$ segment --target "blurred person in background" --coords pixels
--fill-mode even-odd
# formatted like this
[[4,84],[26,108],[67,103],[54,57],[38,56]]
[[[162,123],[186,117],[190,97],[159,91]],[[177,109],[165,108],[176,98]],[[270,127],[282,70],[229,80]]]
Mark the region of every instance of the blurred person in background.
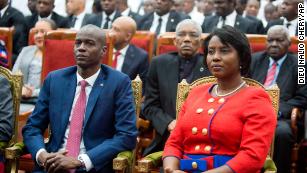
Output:
[[67,17],[69,21],[70,28],[77,30],[78,30],[83,26],[85,25],[85,21],[90,17],[90,14],[86,14],[85,7],[85,1],[87,0],[65,0],[67,1],[66,6],[66,11],[68,15],[68,17]]
[[154,6],[155,0],[144,0],[143,7],[143,8],[145,14],[150,14],[148,13],[154,12]]
[[127,0],[116,0],[116,9],[120,12],[122,16],[128,16],[130,17],[138,24],[141,19],[141,16],[138,14],[132,11],[130,7],[128,5]]
[[196,5],[195,0],[182,0],[184,1],[183,10],[186,15],[187,15],[193,20],[197,22],[201,25],[202,24],[204,19],[205,19],[205,17],[203,13],[198,12]]
[[37,13],[36,4],[37,4],[37,0],[28,0],[28,1],[27,5],[32,14],[33,14]]

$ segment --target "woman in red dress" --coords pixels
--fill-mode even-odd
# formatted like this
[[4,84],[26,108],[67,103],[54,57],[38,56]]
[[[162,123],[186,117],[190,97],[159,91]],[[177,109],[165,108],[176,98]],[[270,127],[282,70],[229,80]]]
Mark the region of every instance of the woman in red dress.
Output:
[[187,172],[198,173],[202,172],[209,173],[255,173],[259,172],[263,166],[271,144],[276,124],[276,117],[268,94],[261,88],[252,87],[247,85],[241,77],[247,75],[251,59],[251,54],[248,40],[244,34],[230,26],[224,26],[223,28],[217,29],[208,36],[205,41],[205,61],[210,71],[217,79],[217,84],[207,84],[199,86],[190,91],[189,95],[184,104],[179,115],[178,121],[165,146],[163,154],[163,168],[166,173],[176,173]]

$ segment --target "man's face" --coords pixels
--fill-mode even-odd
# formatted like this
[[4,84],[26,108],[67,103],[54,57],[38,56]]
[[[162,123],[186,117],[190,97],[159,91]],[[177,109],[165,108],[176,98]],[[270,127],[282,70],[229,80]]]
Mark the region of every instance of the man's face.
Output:
[[180,56],[184,57],[185,58],[190,58],[195,55],[200,47],[201,38],[195,26],[191,25],[184,25],[179,28],[180,29],[176,32],[176,36],[174,42],[175,46],[176,46]]
[[109,34],[113,36],[115,39],[115,43],[114,45],[116,49],[119,49],[124,45],[129,42],[130,36],[131,38],[131,32],[129,35],[129,27],[128,29],[129,24],[126,24],[122,21],[115,20],[112,24],[112,27]]
[[50,15],[51,14],[54,7],[54,1],[52,0],[38,0],[36,6],[38,14],[42,17],[46,17]]
[[27,5],[29,9],[32,13],[36,11],[36,8],[37,0],[28,0],[28,4]]
[[111,14],[115,11],[116,5],[116,1],[114,0],[101,0],[100,3],[101,1],[101,6],[103,10],[103,12],[104,10],[106,14]]
[[156,0],[156,3],[154,4],[155,6],[155,12],[159,15],[161,16],[169,12],[173,5],[173,4],[172,0]]
[[277,60],[284,56],[287,52],[290,45],[290,41],[289,41],[284,33],[279,30],[275,30],[268,32],[267,41],[266,50],[269,56],[276,60]]
[[248,15],[257,17],[260,6],[260,3],[256,0],[248,0],[248,2],[246,6],[246,10],[245,8],[247,15]]
[[234,2],[233,0],[214,0],[214,6],[216,10],[216,14],[219,16],[226,16],[232,12],[233,12],[235,3]]
[[195,4],[194,0],[184,0],[184,6],[183,4],[184,8],[183,9],[185,13],[190,13],[193,9]]
[[86,31],[82,31],[78,32],[76,38],[74,48],[74,52],[76,63],[80,68],[86,69],[95,67],[100,64],[101,60],[101,58],[106,49],[105,45],[102,45],[101,37],[97,37],[97,34],[92,32]]
[[283,15],[286,19],[291,20],[295,19],[297,16],[297,4],[295,0],[284,0],[282,4],[281,5],[281,9],[282,17]]
[[77,0],[67,0],[66,7],[66,11],[68,14],[69,15],[73,15],[78,11],[80,2]]

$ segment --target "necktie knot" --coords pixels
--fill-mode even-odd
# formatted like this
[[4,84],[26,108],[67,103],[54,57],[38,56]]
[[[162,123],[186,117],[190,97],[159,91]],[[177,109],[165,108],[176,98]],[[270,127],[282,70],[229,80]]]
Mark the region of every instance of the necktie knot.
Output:
[[88,84],[86,80],[84,80],[80,81],[80,83],[81,89],[85,89],[85,88],[87,85]]
[[291,23],[289,21],[286,25],[286,26],[288,29],[290,25],[291,27]]
[[106,16],[106,19],[103,29],[109,29],[109,22],[111,21],[109,16]]
[[118,56],[122,54],[119,52],[121,51],[117,50],[114,55],[114,58],[112,63],[112,67],[115,69],[116,69],[117,65]]
[[158,20],[159,23],[162,23],[163,18],[162,20],[161,16]]

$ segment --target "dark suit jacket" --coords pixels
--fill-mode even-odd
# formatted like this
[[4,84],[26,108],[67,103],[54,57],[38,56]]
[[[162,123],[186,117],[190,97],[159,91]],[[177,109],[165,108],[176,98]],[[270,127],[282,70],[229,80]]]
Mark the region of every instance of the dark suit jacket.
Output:
[[[249,21],[251,20],[246,19],[239,15],[237,15],[234,28],[238,29],[244,33],[249,34],[257,34],[257,32],[256,28],[253,23],[253,22]],[[204,33],[211,33],[216,27],[219,21],[219,17],[221,17],[216,15],[214,16],[206,17],[202,25],[203,34]]]
[[[91,15],[92,14],[85,14],[83,20],[82,18],[82,22],[81,27],[87,24],[86,23],[86,22]],[[74,27],[72,23],[73,21],[73,15],[69,16],[68,15],[67,19],[69,23],[70,28],[71,27]]]
[[[189,17],[185,15],[186,16],[181,15],[181,14],[174,11],[170,11],[169,18],[167,22],[166,28],[166,32],[175,32],[176,27],[179,22],[185,19],[188,19]],[[139,23],[138,28],[138,30],[150,30],[151,27],[154,19],[154,12],[148,14],[143,16]]]
[[14,8],[9,6],[3,15],[0,19],[0,26],[3,27],[10,27],[14,26],[15,28],[15,32],[13,36],[13,61],[14,63],[16,59],[21,50],[27,43],[27,36],[25,28],[25,22],[23,14],[21,12]]
[[[112,172],[112,159],[120,152],[126,150],[131,150],[135,147],[137,134],[136,123],[136,118],[133,98],[130,80],[128,76],[109,67],[101,64],[101,70],[96,80],[89,96],[86,108],[82,135],[87,154],[92,162],[94,166],[93,172],[102,172],[100,173]],[[34,160],[38,150],[44,148],[49,152],[55,152],[59,150],[63,142],[63,138],[68,124],[76,89],[77,79],[76,75],[77,67],[74,66],[49,73],[44,83],[34,110],[23,130],[24,141]],[[50,141],[44,145],[43,136],[43,132],[49,125],[51,132]]]
[[[283,25],[284,21],[284,19],[277,19],[279,20],[275,20],[270,22],[269,21],[265,29],[266,34],[268,30],[271,26],[278,25]],[[295,34],[297,37],[298,33],[298,28],[296,28],[296,32]],[[305,28],[305,36],[307,36],[307,29]],[[305,22],[305,27],[307,26],[307,22]]]
[[[298,72],[297,57],[293,54],[288,53],[287,56],[280,69],[276,82],[280,90],[280,101],[279,110],[283,118],[290,118],[290,114],[293,107],[297,107],[305,109],[307,108],[307,85],[298,85]],[[269,58],[266,52],[259,52],[254,54],[253,53],[251,66],[250,71],[250,77],[258,81],[263,84],[265,80],[269,66]],[[305,80],[306,82],[306,77]]]
[[[144,155],[157,151],[162,150],[166,141],[169,135],[168,124],[172,121],[176,119],[176,104],[177,86],[179,82],[179,58],[178,53],[174,52],[174,53],[163,54],[153,58],[150,65],[148,73],[146,82],[145,95],[145,101],[144,105],[143,114],[145,118],[151,121],[154,128],[157,132],[154,140],[146,150],[145,149]],[[193,70],[193,81],[199,78],[210,75],[208,69],[204,66],[203,61],[203,55],[197,55],[198,60]]]
[[[69,22],[65,17],[61,16],[55,12],[52,12],[51,18],[56,24],[58,28],[69,28]],[[26,17],[27,29],[28,31],[35,26],[35,25],[38,20],[38,14],[34,14],[30,16],[28,16]]]
[[255,25],[257,32],[257,34],[265,34],[265,31],[262,21],[257,18],[256,17],[247,15],[246,17],[245,15],[245,18],[251,20]]
[[127,50],[123,65],[121,71],[129,76],[131,80],[135,79],[137,75],[140,75],[140,77],[143,82],[143,89],[145,85],[145,80],[148,69],[149,64],[148,57],[148,53],[142,49],[130,44]]
[[14,122],[13,103],[12,94],[10,89],[11,89],[9,81],[7,79],[0,75],[0,121],[0,141],[8,141],[10,140],[13,133],[14,126]]
[[129,14],[127,15],[130,17],[134,19],[137,25],[139,25],[140,20],[141,22],[142,16],[137,13],[134,12],[130,10]]
[[[101,13],[91,15],[85,22],[85,24],[92,24],[97,26],[101,28],[103,26],[101,26],[103,22],[101,21],[104,19],[103,14],[103,12],[99,12]],[[112,22],[117,18],[121,16],[121,14],[118,10],[117,12],[116,10],[115,15],[112,21]]]

